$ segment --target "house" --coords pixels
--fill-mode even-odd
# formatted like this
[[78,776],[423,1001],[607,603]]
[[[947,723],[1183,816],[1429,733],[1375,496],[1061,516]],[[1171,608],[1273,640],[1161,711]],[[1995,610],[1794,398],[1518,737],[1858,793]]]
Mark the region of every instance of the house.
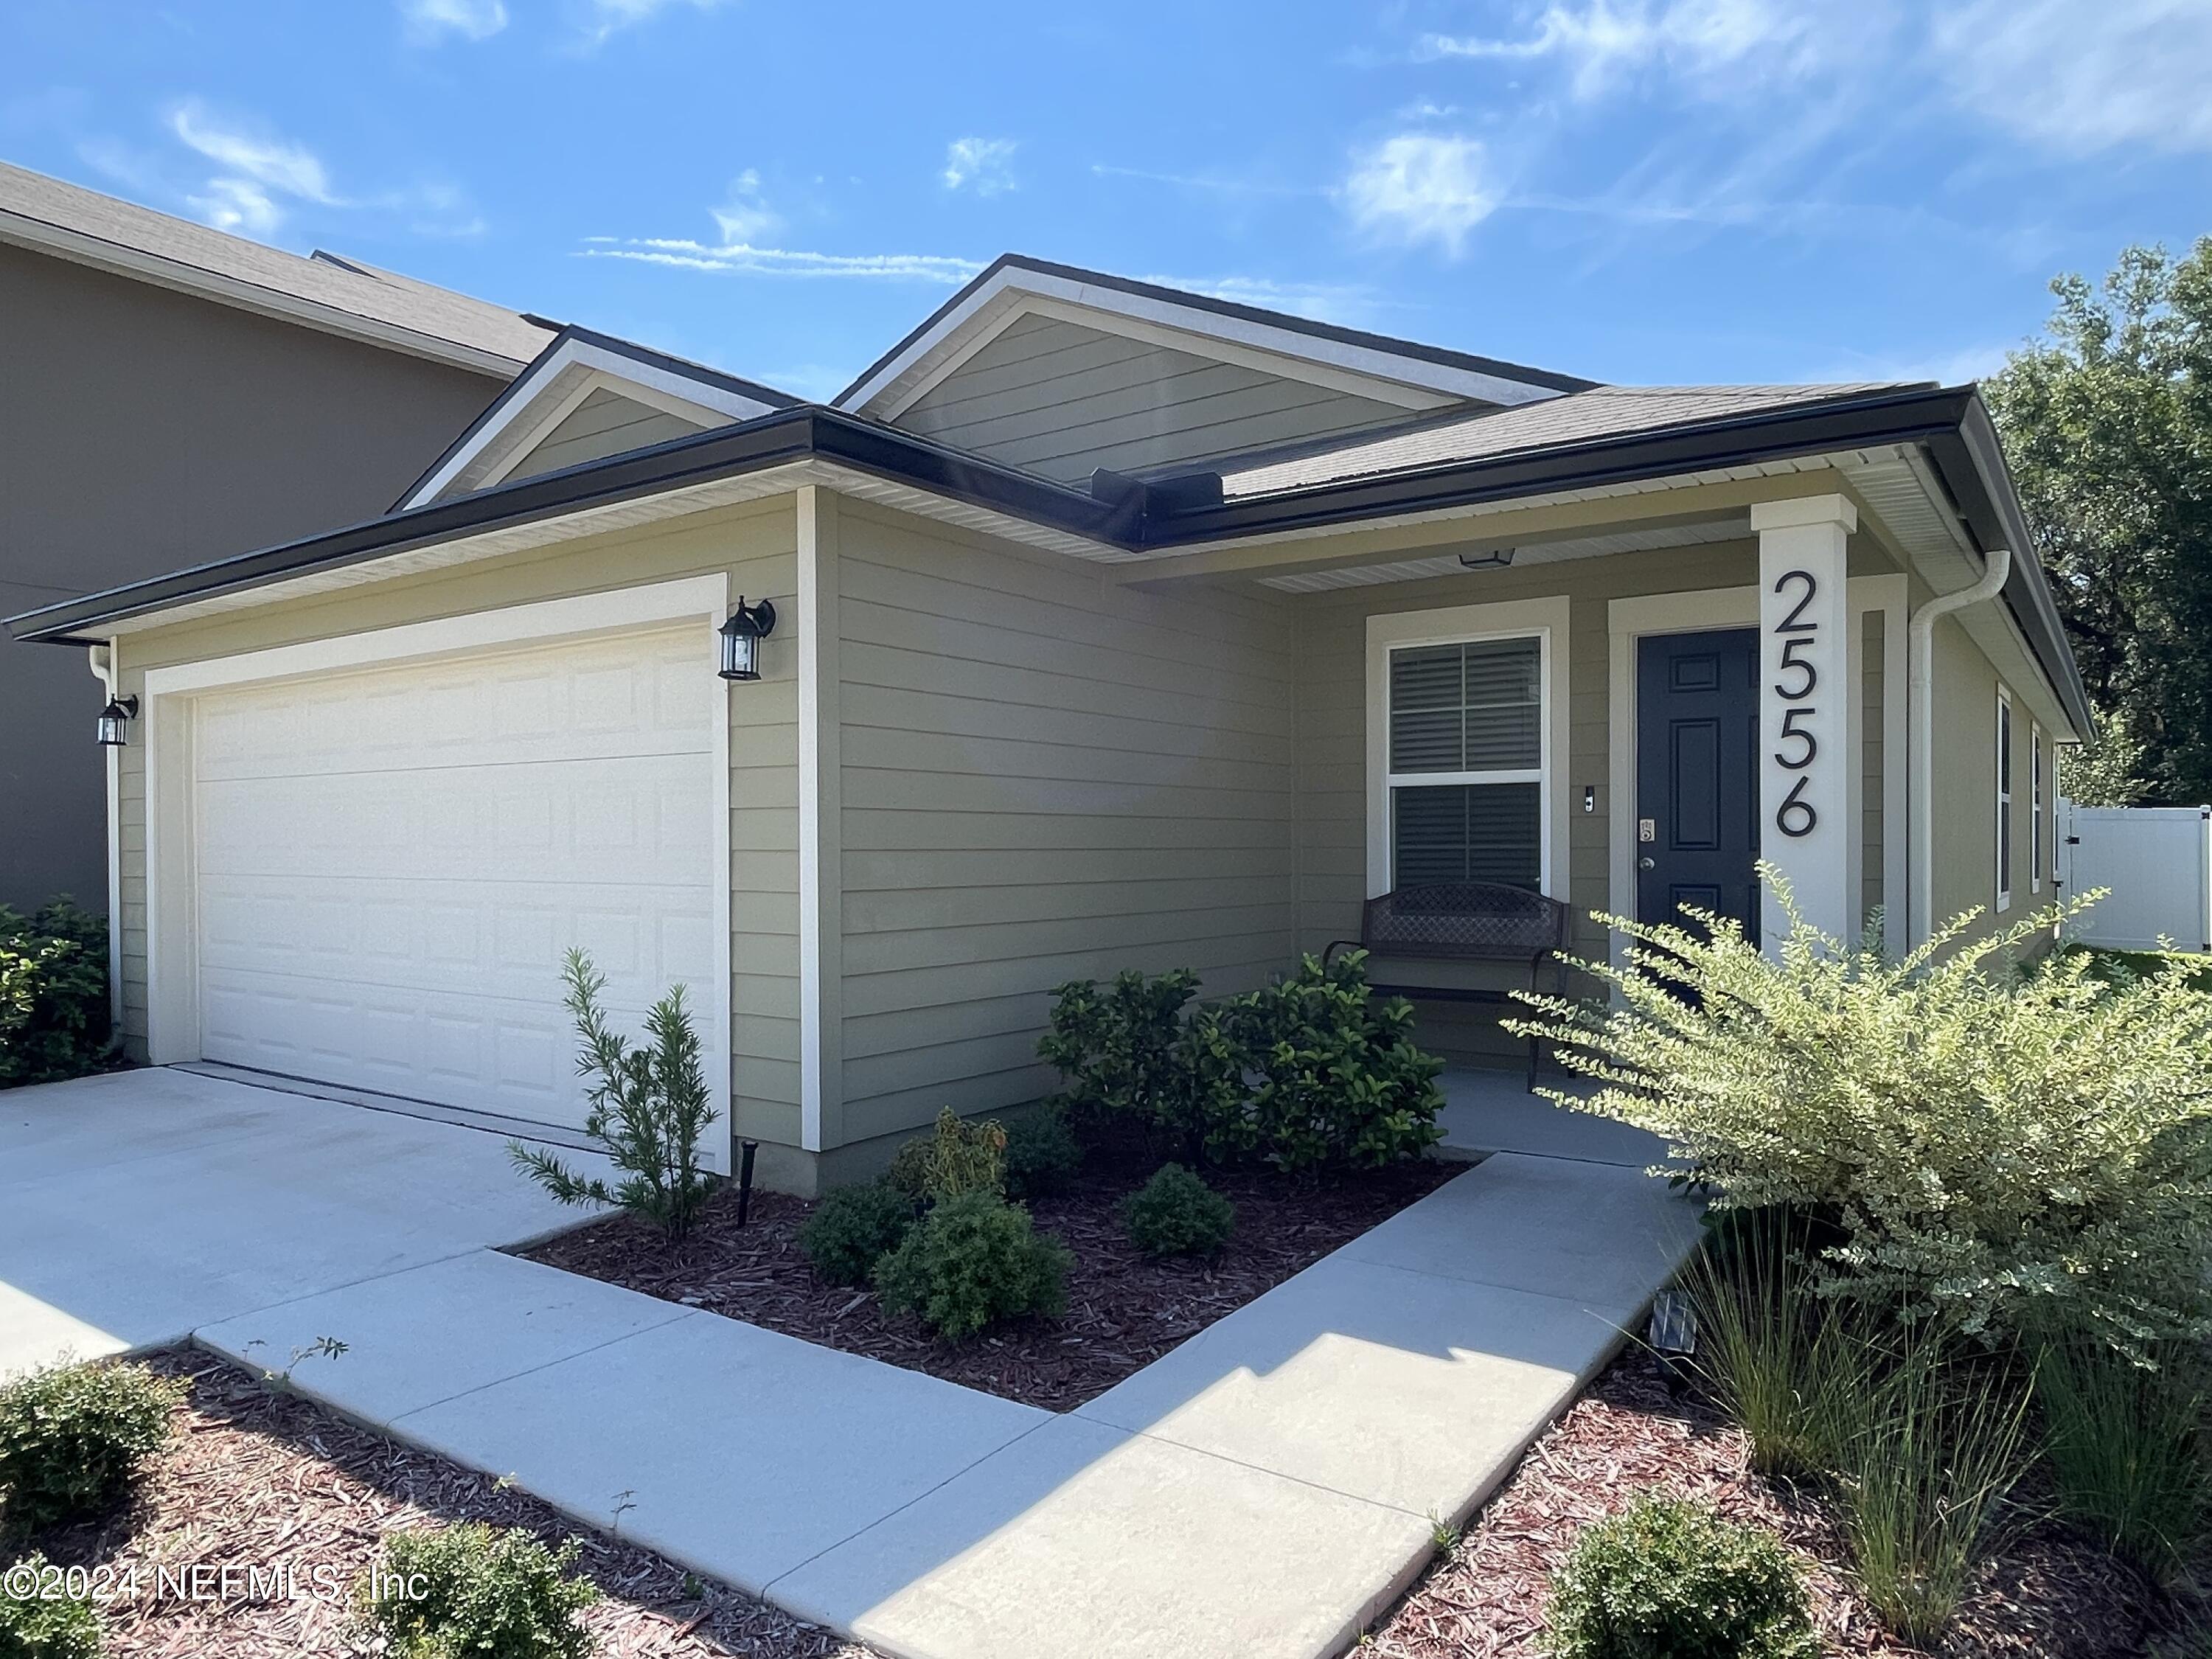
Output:
[[[380,514],[459,428],[544,349],[551,331],[506,310],[325,252],[304,258],[0,163],[0,611],[12,612]],[[100,910],[109,896],[104,767],[85,737],[100,700],[81,660],[0,642],[0,902],[27,909],[61,892]]]
[[[1968,906],[2016,914],[2049,889],[2052,750],[2087,729],[2085,700],[1983,403],[1971,386],[1615,386],[1012,256],[996,262],[825,405],[571,329],[562,331],[384,516],[35,610],[9,624],[18,639],[86,648],[126,705],[116,820],[130,1041],[155,1062],[216,1061],[514,1120],[574,1124],[580,1109],[557,972],[564,946],[588,947],[628,1017],[672,981],[690,987],[733,1135],[761,1141],[763,1178],[801,1192],[867,1172],[941,1108],[1002,1109],[1050,1089],[1034,1051],[1052,986],[1128,967],[1194,966],[1212,994],[1248,988],[1357,927],[1362,899],[1405,882],[1465,875],[1535,886],[1589,912],[1655,915],[1691,899],[1760,924],[1754,851],[1787,872],[1805,915],[1839,935],[1878,906],[1895,943]],[[1427,1040],[1472,1050],[1489,1036],[1425,1006]],[[1577,948],[1605,951],[1601,924],[1582,921]]]

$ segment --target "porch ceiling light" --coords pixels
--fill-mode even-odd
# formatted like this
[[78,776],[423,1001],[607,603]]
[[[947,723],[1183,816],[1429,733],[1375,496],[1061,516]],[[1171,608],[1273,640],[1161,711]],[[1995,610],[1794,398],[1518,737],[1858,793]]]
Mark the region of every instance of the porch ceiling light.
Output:
[[1463,553],[1459,556],[1459,561],[1464,568],[1470,569],[1500,568],[1509,567],[1512,563],[1516,550],[1510,547],[1481,553]]
[[760,678],[757,664],[759,641],[773,632],[776,611],[768,599],[749,607],[742,595],[736,606],[720,629],[720,677],[730,681],[753,681]]
[[133,696],[111,699],[97,717],[98,743],[102,746],[120,747],[126,745],[128,724],[137,714],[139,705],[137,697]]

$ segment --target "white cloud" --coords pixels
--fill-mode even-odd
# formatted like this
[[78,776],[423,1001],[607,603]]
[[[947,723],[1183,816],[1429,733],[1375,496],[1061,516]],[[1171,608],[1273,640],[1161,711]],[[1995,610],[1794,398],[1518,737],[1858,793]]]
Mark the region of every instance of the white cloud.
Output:
[[748,244],[778,229],[782,221],[765,203],[757,172],[748,168],[732,181],[725,205],[709,210],[719,228],[724,244]]
[[905,254],[842,255],[732,243],[709,245],[690,239],[585,237],[580,257],[615,258],[678,269],[761,276],[921,281],[956,286],[976,276],[983,267],[980,262],[949,256]]
[[418,44],[434,44],[451,34],[471,40],[485,40],[504,30],[509,19],[502,0],[400,0],[399,7],[410,40]]
[[[1661,68],[1698,80],[1726,76],[1752,82],[1800,78],[1827,64],[1842,18],[1838,7],[1809,0],[1590,0],[1585,6],[1551,5],[1537,18],[1531,32],[1514,39],[1430,34],[1420,44],[1424,57],[1533,61],[1555,58],[1570,66],[1577,95],[1593,98],[1641,72]],[[1863,28],[1880,8],[1863,4],[1854,9]]]
[[170,124],[173,132],[185,144],[227,170],[233,178],[212,181],[210,188],[243,179],[279,193],[325,204],[335,202],[322,161],[305,147],[250,132],[241,126],[222,123],[196,101],[187,101],[173,112]]
[[1499,204],[1500,191],[1486,174],[1486,155],[1480,142],[1463,137],[1401,134],[1361,155],[1341,191],[1343,202],[1357,224],[1370,232],[1409,243],[1434,241],[1455,256],[1468,234]]
[[1938,18],[1932,36],[1935,62],[1960,105],[1994,124],[2052,149],[2079,155],[2132,143],[2169,151],[2212,149],[2212,98],[2206,94],[2206,66],[2212,62],[2212,6],[2203,0],[1970,0]]
[[971,136],[955,139],[948,146],[942,179],[948,190],[971,186],[978,195],[989,196],[1017,188],[1012,173],[1012,161],[1018,145],[1015,140],[983,138]]
[[204,222],[218,229],[240,233],[263,238],[273,233],[282,221],[282,211],[260,185],[246,179],[220,177],[209,180],[204,193],[188,196],[185,201]]
[[587,46],[596,46],[624,29],[651,21],[659,14],[681,4],[700,11],[713,10],[726,0],[589,0],[586,25]]

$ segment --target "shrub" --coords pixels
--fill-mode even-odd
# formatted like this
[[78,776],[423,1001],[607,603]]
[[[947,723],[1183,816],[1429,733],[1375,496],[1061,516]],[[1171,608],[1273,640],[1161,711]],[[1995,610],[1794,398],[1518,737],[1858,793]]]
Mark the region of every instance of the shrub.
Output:
[[877,1261],[900,1244],[916,1220],[915,1200],[886,1183],[878,1182],[836,1188],[826,1194],[799,1231],[799,1248],[823,1279],[835,1285],[865,1285],[869,1282]]
[[1046,1102],[1015,1118],[1006,1131],[1005,1152],[1006,1191],[1011,1197],[1025,1200],[1061,1191],[1081,1169],[1083,1152],[1068,1124],[1064,1109],[1056,1102]]
[[1365,952],[1350,951],[1325,966],[1309,954],[1295,975],[1200,1013],[1183,1048],[1204,1104],[1208,1149],[1217,1158],[1253,1155],[1284,1171],[1381,1167],[1419,1154],[1442,1137],[1434,1120],[1443,1101],[1435,1080],[1443,1064],[1412,1043],[1413,1009],[1403,999],[1375,1000],[1365,977]]
[[1198,976],[1192,969],[1177,969],[1151,979],[1137,969],[1125,970],[1103,988],[1093,981],[1072,981],[1056,988],[1048,1031],[1037,1045],[1040,1056],[1060,1070],[1065,1081],[1064,1099],[1072,1111],[1091,1117],[1125,1117],[1179,1141],[1194,1142],[1196,1131],[1184,1067],[1176,1053],[1183,1008],[1196,994]]
[[587,1091],[586,1132],[600,1142],[621,1177],[613,1183],[575,1173],[551,1153],[514,1142],[508,1148],[514,1162],[562,1203],[617,1206],[659,1227],[671,1244],[684,1239],[713,1193],[715,1178],[698,1163],[700,1139],[717,1115],[709,1105],[700,1041],[686,1006],[684,988],[678,984],[651,1007],[645,1022],[651,1044],[636,1048],[607,1024],[599,998],[605,982],[582,951],[571,948],[565,960],[566,1000],[580,1040],[577,1074],[596,1079]]
[[1841,1397],[1839,1510],[1846,1547],[1866,1601],[1888,1628],[1916,1646],[1935,1649],[1988,1552],[1996,1510],[2027,1466],[2026,1393],[1986,1358],[1962,1354],[1954,1337],[1925,1324],[1905,1327],[1879,1382]]
[[165,1444],[185,1391],[182,1384],[136,1364],[89,1364],[52,1367],[27,1374],[0,1387],[0,1527],[18,1536],[34,1536],[62,1525],[103,1517],[123,1503],[150,1457]]
[[2205,1401],[2182,1355],[2166,1354],[2157,1369],[2131,1363],[2104,1345],[2078,1340],[2053,1343],[2039,1356],[2033,1389],[2046,1432],[2045,1457],[2057,1485],[2059,1510],[2114,1553],[2132,1561],[2163,1584],[2175,1580],[2204,1532],[2208,1494],[2201,1425]]
[[101,1069],[112,1048],[107,922],[64,899],[57,899],[27,916],[0,905],[0,1088],[69,1079]]
[[1133,1243],[1148,1256],[1186,1255],[1212,1256],[1219,1252],[1234,1230],[1234,1204],[1185,1167],[1171,1163],[1163,1166],[1144,1186],[1124,1200],[1121,1212],[1124,1226]]
[[67,1595],[66,1580],[48,1595],[46,1583],[40,1582],[52,1571],[45,1557],[34,1553],[13,1564],[9,1573],[20,1577],[27,1572],[31,1576],[31,1593],[17,1595],[0,1587],[0,1659],[97,1659],[102,1649],[102,1624],[98,1610],[88,1596]]
[[933,1203],[973,1190],[1000,1194],[1005,1191],[1006,1133],[995,1121],[967,1121],[948,1108],[941,1109],[932,1132],[906,1142],[895,1155],[884,1180],[892,1187],[921,1202]]
[[875,1282],[884,1306],[890,1311],[913,1311],[940,1334],[954,1341],[976,1334],[994,1322],[1027,1314],[1056,1316],[1066,1310],[1066,1277],[1073,1263],[1072,1253],[1056,1239],[1036,1234],[1028,1211],[990,1192],[972,1191],[940,1201],[875,1268]]
[[1803,1580],[1787,1549],[1770,1533],[1727,1522],[1705,1504],[1646,1495],[1620,1514],[1588,1528],[1553,1578],[1549,1651],[1559,1659],[1815,1659],[1820,1650],[1813,1630]]
[[599,1598],[597,1588],[572,1572],[581,1549],[576,1539],[552,1550],[525,1528],[495,1529],[480,1522],[463,1522],[428,1530],[394,1533],[386,1537],[382,1561],[355,1587],[356,1619],[362,1636],[381,1639],[391,1659],[589,1659],[595,1644],[578,1615]]
[[[1816,1256],[1815,1285],[1954,1320],[1964,1331],[2088,1329],[2132,1353],[2154,1340],[2212,1332],[2212,1000],[2189,988],[2183,968],[2105,987],[2075,954],[2016,979],[1999,965],[2076,905],[2031,916],[1980,941],[1963,939],[1970,913],[1900,962],[1885,960],[1877,938],[1851,951],[1796,917],[1776,958],[1763,955],[1729,919],[1705,919],[1711,933],[1612,920],[1634,942],[1626,964],[1577,963],[1614,988],[1613,1006],[1528,996],[1542,1018],[1509,1024],[1557,1044],[1562,1061],[1606,1085],[1587,1101],[1547,1091],[1559,1103],[1626,1121],[1667,1138],[1679,1175],[1707,1184],[1723,1208],[1786,1207],[1834,1222],[1839,1238]],[[1789,907],[1787,882],[1762,864],[1768,887]]]

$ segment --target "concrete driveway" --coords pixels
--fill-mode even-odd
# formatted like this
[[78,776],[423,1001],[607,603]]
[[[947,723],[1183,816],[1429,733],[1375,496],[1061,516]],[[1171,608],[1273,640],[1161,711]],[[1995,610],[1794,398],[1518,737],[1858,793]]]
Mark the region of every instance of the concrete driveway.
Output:
[[491,1133],[157,1067],[0,1092],[0,1377],[64,1357],[87,1358],[178,1341],[201,1326],[490,1246],[517,1244],[576,1223],[583,1212],[556,1205],[511,1167],[503,1139]]

